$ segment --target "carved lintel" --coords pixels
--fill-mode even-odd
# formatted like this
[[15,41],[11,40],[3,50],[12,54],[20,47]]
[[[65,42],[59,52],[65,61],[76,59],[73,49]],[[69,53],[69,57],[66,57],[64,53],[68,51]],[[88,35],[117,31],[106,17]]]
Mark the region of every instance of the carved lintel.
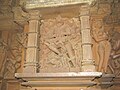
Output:
[[[32,9],[39,8],[52,7],[65,6],[69,5],[73,5],[80,4],[80,5],[84,4],[88,3],[86,4],[90,4],[95,0],[60,0],[62,1],[55,0],[51,0],[47,1],[43,0],[35,0],[37,1],[30,0],[26,0],[24,3],[26,4],[25,7],[27,9]],[[22,4],[23,2],[23,0],[22,0]]]

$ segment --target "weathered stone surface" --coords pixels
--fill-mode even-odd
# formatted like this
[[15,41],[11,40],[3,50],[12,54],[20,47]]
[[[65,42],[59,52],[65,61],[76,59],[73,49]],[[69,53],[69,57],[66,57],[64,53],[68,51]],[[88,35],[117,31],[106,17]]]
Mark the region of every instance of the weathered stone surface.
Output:
[[96,63],[98,71],[105,72],[106,74],[107,70],[108,62],[111,50],[111,46],[109,40],[108,42],[109,39],[107,35],[107,34],[104,29],[103,22],[101,19],[95,19],[94,21],[93,19],[92,26],[92,34],[94,41],[95,39],[96,44],[93,44],[93,48],[96,48],[96,52],[94,51],[96,55],[94,56],[99,56],[95,59],[96,61]]
[[[120,37],[120,4],[119,0],[94,0],[88,8],[87,8],[82,5],[89,5],[89,0],[60,0],[62,1],[54,0],[0,0],[0,89],[3,90],[38,90],[114,90],[120,90]],[[16,73],[23,72],[27,66],[26,73],[22,73],[15,76],[17,77],[29,81],[27,82],[22,81],[21,85],[26,85],[21,87],[19,82],[15,80],[14,74]],[[100,75],[95,76],[94,72],[87,73],[82,71],[94,71],[95,67]],[[30,85],[33,87],[24,87]],[[22,32],[24,27],[24,33]],[[101,75],[101,74],[101,72],[105,73]],[[41,16],[41,19],[38,17]],[[87,4],[84,3],[88,2]]]
[[26,2],[26,4],[25,8],[30,9],[38,8],[49,7],[53,7],[57,6],[55,7],[68,5],[77,4],[82,4],[87,3],[91,4],[93,0],[60,0],[62,1],[54,0],[46,0],[48,1],[44,0],[33,0],[35,1],[31,0],[26,0],[25,4]]
[[39,49],[38,43],[40,42],[39,39],[39,33],[40,21],[39,23],[40,18],[39,11],[38,11],[34,10],[36,11],[31,11],[29,12],[30,16],[29,25],[29,29],[27,33],[27,40],[26,53],[25,51],[26,55],[25,59],[26,59],[25,63],[24,72],[27,73],[33,73],[31,72],[36,73],[37,72],[38,66],[38,61],[39,63],[38,59],[39,61],[38,55],[39,51],[38,53],[38,47]]
[[82,50],[80,46],[81,46],[81,40],[79,20],[78,18],[73,18],[71,19],[67,18],[63,18],[60,16],[59,16],[54,19],[44,20],[42,23],[42,25],[40,31],[41,37],[40,48],[42,48],[40,54],[40,59],[41,57],[40,63],[41,69],[40,67],[40,72],[67,72],[72,71],[79,72],[81,67],[81,54],[82,56],[81,50]]

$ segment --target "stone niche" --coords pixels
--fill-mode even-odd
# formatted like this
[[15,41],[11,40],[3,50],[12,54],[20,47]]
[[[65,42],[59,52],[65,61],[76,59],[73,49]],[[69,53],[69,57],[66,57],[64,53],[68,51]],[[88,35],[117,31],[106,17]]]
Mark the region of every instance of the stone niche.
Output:
[[42,23],[40,30],[41,37],[40,42],[40,48],[41,48],[39,56],[40,56],[40,72],[44,73],[47,72],[80,72],[81,70],[82,51],[81,44],[80,24],[80,22],[78,18],[64,18],[59,15],[52,19],[43,20]]
[[[100,6],[100,8],[92,7],[88,4],[78,4],[80,3],[73,5],[64,5],[56,7],[56,6],[48,8],[49,7],[26,7],[27,13],[29,17],[27,25],[28,27],[25,33],[27,38],[26,46],[25,48],[24,65],[22,65],[23,69],[23,73],[16,73],[15,76],[20,79],[22,79],[21,86],[28,86],[32,87],[33,90],[61,90],[71,90],[85,90],[109,90],[108,86],[109,87],[113,85],[119,84],[119,82],[113,82],[114,75],[113,74],[114,72],[118,74],[117,71],[118,69],[115,71],[112,69],[120,67],[114,67],[117,62],[119,66],[119,62],[117,59],[114,63],[113,59],[115,57],[113,55],[111,59],[111,55],[116,54],[118,52],[111,54],[112,50],[117,51],[112,47],[112,43],[113,41],[118,39],[113,38],[114,34],[113,31],[107,29],[111,28],[109,24],[107,27],[107,23],[104,20],[105,16],[109,15],[110,11],[108,11],[110,7],[110,5],[107,9],[106,5]],[[26,89],[30,90],[29,87],[21,87],[21,90],[25,88]],[[116,43],[118,47],[119,40]],[[101,8],[104,6],[105,8],[106,9]],[[91,10],[91,8],[94,9],[95,10]],[[119,32],[116,33],[119,34]]]
[[[91,6],[90,4],[92,1],[96,1],[98,0],[38,0],[0,0],[0,62],[0,90],[114,90],[120,90],[120,28],[120,8],[120,2],[117,0],[102,0],[97,2],[93,2]],[[21,6],[18,5],[19,1]],[[26,6],[24,9],[24,4]],[[14,12],[14,14],[10,12]]]

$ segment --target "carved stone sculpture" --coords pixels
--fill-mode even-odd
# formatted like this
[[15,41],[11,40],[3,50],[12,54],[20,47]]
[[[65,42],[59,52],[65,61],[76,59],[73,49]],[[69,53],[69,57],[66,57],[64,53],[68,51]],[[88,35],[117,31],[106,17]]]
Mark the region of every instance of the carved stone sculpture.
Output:
[[[80,51],[81,49],[80,30],[79,20],[76,18],[68,19],[70,18],[63,18],[60,16],[59,16],[54,19],[44,20],[40,30],[41,36],[41,42],[40,48],[42,48],[40,54],[41,52],[40,58],[43,60],[40,60],[41,72],[57,72],[59,69],[59,72],[70,71],[79,71],[80,69],[81,51]],[[49,71],[46,71],[47,70]]]
[[93,23],[92,28],[92,36],[96,44],[96,56],[98,56],[96,62],[98,71],[100,71],[106,73],[107,71],[109,57],[111,49],[111,46],[109,40],[108,42],[108,37],[104,29],[103,23],[102,20],[98,19],[100,20],[93,20],[93,21],[92,25]]
[[117,76],[120,76],[120,36],[119,38],[120,34],[119,32],[114,29],[116,28],[113,28],[109,31],[108,35],[109,33],[110,41],[112,48],[110,56],[109,67],[112,72],[113,73]]
[[21,40],[20,36],[22,35],[19,35],[23,33],[18,31],[16,32],[12,32],[12,36],[11,34],[12,38],[11,39],[12,43],[8,48],[6,59],[6,61],[5,66],[6,66],[4,70],[4,74],[5,78],[10,78],[14,77],[14,73],[18,72],[19,68],[21,67],[22,53],[22,47],[23,47],[20,42],[20,38]]
[[2,76],[4,72],[4,68],[5,66],[7,53],[8,43],[8,31],[0,31],[0,60],[1,58],[0,63],[0,72],[1,76]]

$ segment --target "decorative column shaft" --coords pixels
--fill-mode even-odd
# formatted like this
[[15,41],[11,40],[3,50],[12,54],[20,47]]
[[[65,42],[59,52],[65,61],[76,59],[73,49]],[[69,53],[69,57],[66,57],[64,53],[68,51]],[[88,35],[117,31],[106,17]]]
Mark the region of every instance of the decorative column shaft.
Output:
[[83,72],[90,72],[95,71],[95,67],[92,56],[92,47],[91,49],[92,45],[91,40],[90,30],[90,26],[89,19],[90,19],[89,12],[89,5],[85,5],[81,6],[80,14],[80,18],[79,16],[81,23],[81,27],[82,41],[82,46],[83,54],[82,63],[82,67],[81,68]]
[[31,11],[30,14],[29,26],[28,37],[28,42],[26,48],[27,48],[26,53],[26,59],[25,64],[24,73],[36,73],[38,68],[37,69],[38,65],[38,54],[39,50],[38,46],[39,34],[39,30],[40,24],[39,19],[40,21],[39,11],[33,10],[35,11]]

